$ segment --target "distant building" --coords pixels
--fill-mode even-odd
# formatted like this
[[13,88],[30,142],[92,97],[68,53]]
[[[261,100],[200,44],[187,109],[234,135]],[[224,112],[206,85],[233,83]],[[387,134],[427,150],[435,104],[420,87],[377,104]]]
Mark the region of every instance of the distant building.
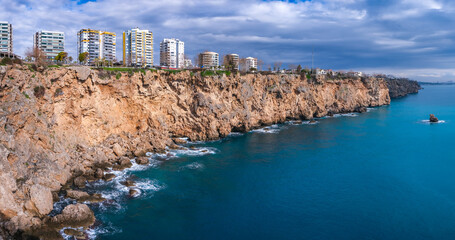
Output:
[[184,62],[184,68],[187,69],[193,68],[193,65],[191,59],[185,59]]
[[51,31],[40,31],[35,33],[34,38],[34,47],[36,47],[43,51],[47,59],[52,61],[60,52],[64,52],[64,47],[65,37],[63,32]]
[[237,54],[227,54],[226,56],[225,54],[223,61],[223,65],[228,68],[231,67],[233,69],[239,70],[239,55]]
[[140,30],[139,28],[135,28],[123,33],[123,59],[124,65],[128,66],[149,67],[153,67],[153,33],[148,30]]
[[112,32],[105,32],[97,30],[87,29],[81,29],[77,34],[78,39],[77,44],[77,51],[78,55],[85,52],[88,52],[88,64],[94,64],[96,59],[103,59],[107,61],[114,62],[116,55],[116,34]]
[[165,38],[160,44],[160,66],[162,66],[172,68],[184,68],[184,63],[185,59],[184,54],[184,42],[174,38],[170,39]]
[[0,21],[0,52],[3,53],[5,54],[3,55],[11,55],[12,57],[13,51],[13,43],[12,39],[13,39],[12,25],[7,22]]
[[244,60],[246,60],[246,64],[247,68],[248,71],[252,69],[256,69],[257,71],[257,58],[249,57],[248,57]]
[[206,51],[207,52],[200,53],[198,57],[198,65],[202,68],[218,68],[219,66],[219,54],[214,52],[210,52]]
[[347,73],[347,75],[351,77],[362,77],[363,75],[363,73],[361,72],[351,72],[353,71]]
[[317,68],[316,71],[316,75],[327,75],[327,71],[326,70]]

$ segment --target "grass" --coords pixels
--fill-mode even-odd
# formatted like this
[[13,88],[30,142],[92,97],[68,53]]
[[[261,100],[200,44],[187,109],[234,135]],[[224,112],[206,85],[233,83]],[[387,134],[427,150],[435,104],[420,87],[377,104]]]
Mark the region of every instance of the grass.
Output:
[[50,65],[47,67],[52,68],[59,68],[63,66],[55,65]]
[[220,75],[220,76],[224,74],[227,76],[230,76],[231,74],[231,72],[229,71],[215,70],[217,71],[209,70],[204,70],[206,71],[202,71],[201,74],[202,77],[209,76]]

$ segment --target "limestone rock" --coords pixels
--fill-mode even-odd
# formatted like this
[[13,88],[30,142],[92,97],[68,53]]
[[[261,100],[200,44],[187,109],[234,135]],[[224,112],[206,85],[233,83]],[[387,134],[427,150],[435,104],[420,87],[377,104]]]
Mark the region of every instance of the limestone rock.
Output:
[[72,190],[67,190],[67,192],[66,196],[70,198],[72,198],[78,200],[84,198],[88,198],[90,195],[87,193],[82,191]]
[[115,154],[120,157],[121,157],[125,155],[125,152],[121,146],[117,143],[115,144],[114,145],[112,149]]
[[94,224],[95,220],[95,217],[93,212],[87,205],[83,204],[73,204],[67,206],[63,209],[62,213],[53,217],[52,220],[53,223],[63,226],[67,226],[75,228],[80,227],[88,227]]
[[34,184],[30,189],[30,197],[31,201],[35,206],[38,211],[39,214],[44,215],[45,215],[51,212],[53,208],[53,198],[52,193],[49,188],[43,186],[38,184]]
[[73,181],[75,186],[77,186],[79,188],[85,188],[87,180],[86,177],[82,176],[80,176],[76,177]]
[[148,157],[137,157],[135,160],[136,163],[142,165],[146,165],[150,163],[148,162],[150,162]]
[[435,123],[439,122],[438,118],[437,117],[436,118],[434,114],[430,114],[430,122]]

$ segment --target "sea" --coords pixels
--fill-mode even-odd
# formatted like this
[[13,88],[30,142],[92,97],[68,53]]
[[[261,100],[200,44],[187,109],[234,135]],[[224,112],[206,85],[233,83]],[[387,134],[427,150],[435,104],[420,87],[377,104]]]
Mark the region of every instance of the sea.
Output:
[[[214,142],[188,142],[179,150],[169,150],[164,154],[149,154],[150,164],[146,166],[133,165],[131,169],[115,172],[117,177],[111,182],[94,182],[87,187],[90,191],[100,193],[109,200],[101,204],[90,205],[99,220],[88,233],[90,239],[201,239],[303,239],[307,240],[340,239],[455,239],[455,86],[424,86],[420,93],[393,100],[389,106],[371,108],[365,113],[340,114],[319,119],[314,124],[307,121],[283,123],[245,133],[233,133],[228,137]],[[135,181],[136,187],[127,187],[121,184],[126,178]],[[429,123],[429,114],[434,114],[442,121],[438,123]],[[128,195],[131,188],[137,190],[133,197]]]

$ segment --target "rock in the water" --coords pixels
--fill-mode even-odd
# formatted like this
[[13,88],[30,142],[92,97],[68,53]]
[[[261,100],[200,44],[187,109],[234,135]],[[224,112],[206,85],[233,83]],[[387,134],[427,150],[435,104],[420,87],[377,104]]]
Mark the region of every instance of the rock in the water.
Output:
[[109,173],[104,175],[104,179],[105,181],[109,181],[116,177],[116,175],[114,174]]
[[148,164],[149,162],[149,161],[148,157],[137,157],[135,160],[137,164],[144,165]]
[[57,215],[52,218],[52,222],[61,226],[67,226],[75,228],[80,227],[88,227],[94,224],[95,220],[95,217],[93,212],[87,205],[83,204],[73,204],[65,207],[61,214]]
[[67,235],[72,236],[77,238],[75,239],[84,239],[85,237],[85,236],[84,232],[77,230],[68,228],[64,230],[64,233]]
[[363,106],[359,106],[361,107],[357,107],[355,110],[355,112],[362,113],[367,112],[367,107]]
[[72,190],[67,190],[67,192],[66,196],[70,198],[72,198],[78,200],[84,198],[86,198],[90,196],[88,193],[82,191]]
[[86,184],[87,180],[84,176],[78,176],[80,177],[76,177],[73,181],[75,186],[79,188],[84,188]]
[[121,183],[121,184],[127,187],[131,187],[135,186],[135,182],[131,180],[126,180],[122,182]]
[[433,115],[435,114],[430,114],[430,122],[435,123],[439,122],[438,118]]
[[138,190],[134,189],[130,189],[129,192],[129,196],[132,197],[137,197],[140,193]]
[[177,144],[185,144],[188,142],[184,139],[180,138],[173,138],[174,143]]

